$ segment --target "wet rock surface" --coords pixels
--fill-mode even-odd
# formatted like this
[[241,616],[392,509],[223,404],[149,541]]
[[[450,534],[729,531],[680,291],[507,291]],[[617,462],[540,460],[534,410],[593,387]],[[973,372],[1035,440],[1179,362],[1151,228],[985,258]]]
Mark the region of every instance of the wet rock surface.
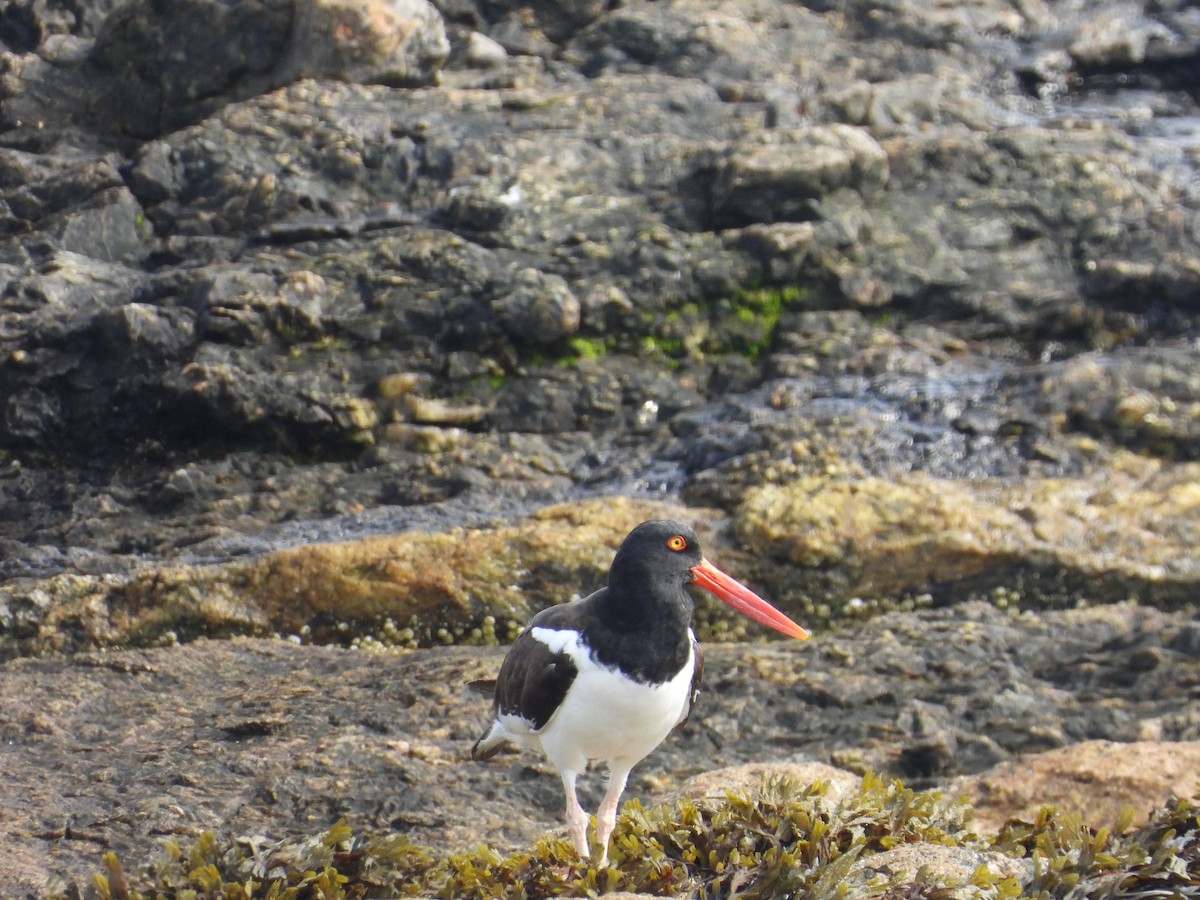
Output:
[[[859,771],[873,766],[924,786],[1081,741],[1193,741],[1200,502],[1200,193],[1196,73],[1200,19],[1187,4],[888,4],[689,0],[634,5],[308,0],[147,2],[15,0],[0,10],[0,718],[10,791],[1,810],[13,882],[40,891],[51,874],[80,877],[105,847],[136,857],[170,833],[315,833],[341,815],[448,847],[481,839],[511,848],[557,821],[558,789],[536,761],[463,768],[456,760],[476,725],[456,686],[494,663],[496,650],[458,648],[371,657],[310,642],[369,647],[501,642],[532,609],[596,586],[618,537],[648,514],[698,519],[711,554],[823,636],[809,647],[715,647],[706,709],[645,766],[638,792],[654,796],[715,765],[808,757]],[[743,638],[745,630],[702,604],[699,625],[709,638]]]
[[[1195,60],[1196,17],[1172,8],[975,5],[970,11],[686,2],[611,9],[584,3],[565,8],[324,2],[240,4],[192,0],[178,5],[13,3],[4,15],[3,200],[11,217],[0,240],[5,575],[127,570],[143,559],[183,558],[211,537],[257,539],[285,520],[313,522],[392,505],[378,529],[437,520],[420,512],[447,499],[509,517],[574,493],[680,492],[692,502],[729,508],[814,439],[824,441],[813,467],[851,459],[875,475],[914,469],[949,478],[1099,475],[1120,447],[1172,461],[1194,460],[1200,391],[1196,378],[1195,92],[1177,75]],[[538,458],[537,471],[503,468],[505,458]],[[199,20],[212,40],[185,39]]]

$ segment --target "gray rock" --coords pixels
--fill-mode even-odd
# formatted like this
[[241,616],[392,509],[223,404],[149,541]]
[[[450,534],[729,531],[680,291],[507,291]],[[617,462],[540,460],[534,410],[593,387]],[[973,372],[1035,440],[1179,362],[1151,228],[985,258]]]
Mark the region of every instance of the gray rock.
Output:
[[252,4],[221,0],[187,0],[167,5],[131,0],[100,19],[93,36],[52,35],[40,41],[48,22],[33,22],[26,42],[40,46],[40,55],[14,59],[18,69],[3,100],[6,125],[23,142],[45,147],[56,142],[81,143],[71,130],[77,123],[123,145],[159,135],[197,121],[223,106],[305,78],[332,78],[346,81],[414,86],[433,83],[450,50],[440,14],[425,0],[373,0],[351,3],[340,0],[261,0]]
[[8,149],[0,151],[0,165],[3,175],[0,199],[6,214],[3,236],[8,259],[27,259],[24,247],[40,242],[71,252],[110,262],[126,259],[133,261],[148,250],[144,240],[150,236],[137,224],[142,211],[125,188],[118,167],[121,161],[114,155],[106,155],[81,161],[75,157],[28,153]]
[[1095,69],[1139,66],[1146,62],[1148,47],[1153,43],[1170,43],[1175,37],[1165,25],[1128,10],[1113,9],[1104,11],[1095,18],[1084,22],[1067,49],[1078,66]]
[[714,203],[719,221],[731,224],[807,220],[814,217],[814,202],[845,187],[866,195],[877,193],[885,186],[888,176],[887,155],[866,131],[845,125],[832,125],[789,132],[768,131],[764,138],[740,143],[732,147],[722,162],[714,192]]
[[112,262],[137,262],[148,253],[150,230],[145,221],[142,207],[128,190],[122,187],[107,190],[92,197],[89,203],[75,206],[70,215],[57,222],[44,222],[45,234],[65,251],[98,260]]
[[441,17],[435,6],[425,0],[374,0],[351,2],[344,0],[309,0],[295,5],[295,14],[287,47],[273,73],[274,84],[286,84],[305,78],[331,78],[353,82],[413,87],[432,83],[451,50]]
[[103,128],[145,138],[184,126],[234,98],[259,92],[271,86],[271,72],[285,50],[295,5],[287,0],[267,0],[250,4],[211,0],[186,0],[165,6],[142,0],[132,0],[112,11],[99,32],[90,58],[100,78],[91,108]]
[[504,64],[508,58],[508,54],[503,45],[484,34],[472,30],[466,38],[463,54],[465,64],[472,67],[484,69],[493,68]]
[[1047,405],[1058,414],[1068,416],[1078,429],[1096,435],[1103,435],[1130,447],[1179,458],[1195,458],[1200,449],[1200,374],[1195,367],[1194,347],[1178,344],[1159,347],[1120,349],[1108,354],[1082,354],[1048,369],[1042,386]]
[[552,345],[559,344],[578,330],[582,307],[565,280],[557,275],[545,274],[528,267],[515,274],[511,289],[493,303],[493,308],[505,330],[517,341],[535,345]]

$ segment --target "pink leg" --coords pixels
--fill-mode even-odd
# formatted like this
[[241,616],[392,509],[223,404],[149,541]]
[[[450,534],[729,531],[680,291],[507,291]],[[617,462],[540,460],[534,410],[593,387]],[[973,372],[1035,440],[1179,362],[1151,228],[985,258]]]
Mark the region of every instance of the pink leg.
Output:
[[564,769],[561,774],[565,797],[565,816],[568,834],[581,860],[588,860],[590,856],[590,851],[587,840],[587,816],[578,802],[576,794],[576,785],[577,773]]
[[597,840],[601,853],[597,868],[602,868],[607,865],[609,840],[614,829],[617,810],[621,796],[625,788],[630,771],[632,767],[623,763],[614,762],[611,767],[606,791],[597,813]]

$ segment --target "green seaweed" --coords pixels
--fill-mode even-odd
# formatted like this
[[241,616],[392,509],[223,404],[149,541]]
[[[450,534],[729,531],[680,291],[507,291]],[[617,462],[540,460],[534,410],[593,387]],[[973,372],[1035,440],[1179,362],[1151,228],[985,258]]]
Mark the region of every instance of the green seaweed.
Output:
[[[1076,818],[1045,807],[1033,823],[1011,822],[991,841],[970,831],[971,809],[934,791],[917,791],[868,773],[857,791],[838,800],[830,797],[828,783],[802,784],[785,777],[768,778],[752,793],[731,792],[719,799],[683,799],[648,810],[631,800],[621,812],[607,867],[599,870],[578,858],[564,838],[548,836],[519,851],[505,855],[485,846],[443,857],[399,834],[357,834],[342,821],[318,836],[272,843],[248,837],[223,843],[207,832],[187,851],[171,842],[160,859],[130,874],[112,852],[103,856],[104,873],[93,876],[93,893],[104,900],[128,900],[219,897],[225,900],[426,896],[457,898],[595,896],[614,889],[667,896],[762,898],[974,898],[978,900],[1200,897],[1200,799],[1176,800],[1157,811],[1143,828],[1131,829],[1127,815],[1108,829],[1089,829]],[[980,866],[965,884],[941,884],[924,869],[906,886],[857,864],[875,854],[911,843],[944,844],[1031,860],[1025,880]]]
[[1006,852],[1029,855],[1033,871],[1021,894],[1039,900],[1090,898],[1158,897],[1165,898],[1200,897],[1200,794],[1188,801],[1179,797],[1158,810],[1143,827],[1130,831],[1131,812],[1126,811],[1112,828],[1094,829],[1082,823],[1078,816],[1058,814],[1051,806],[1044,806],[1033,823],[1009,822],[996,838],[996,846]]

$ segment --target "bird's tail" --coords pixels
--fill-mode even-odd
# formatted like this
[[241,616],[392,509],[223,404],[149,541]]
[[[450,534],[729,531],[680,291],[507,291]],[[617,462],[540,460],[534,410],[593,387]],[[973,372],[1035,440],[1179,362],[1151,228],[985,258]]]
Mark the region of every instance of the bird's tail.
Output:
[[490,697],[494,696],[497,680],[498,679],[493,678],[489,679],[478,679],[466,682],[466,687],[480,694]]
[[474,744],[471,751],[471,759],[481,761],[489,759],[495,755],[508,740],[501,722],[493,721],[487,731]]

